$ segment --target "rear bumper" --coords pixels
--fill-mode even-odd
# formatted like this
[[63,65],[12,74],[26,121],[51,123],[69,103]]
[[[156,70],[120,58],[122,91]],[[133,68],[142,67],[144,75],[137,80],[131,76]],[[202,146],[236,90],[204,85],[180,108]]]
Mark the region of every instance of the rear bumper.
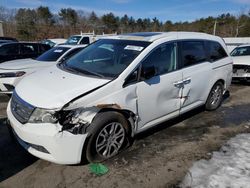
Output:
[[8,117],[10,124],[17,139],[20,144],[30,153],[35,156],[39,158],[59,164],[77,164],[81,162],[82,152],[83,146],[85,141],[87,137],[87,134],[83,134],[75,135],[67,131],[60,132],[60,125],[50,124],[32,124],[28,123],[26,124],[22,124],[16,120],[12,113],[10,109],[10,105],[8,105],[7,112]]

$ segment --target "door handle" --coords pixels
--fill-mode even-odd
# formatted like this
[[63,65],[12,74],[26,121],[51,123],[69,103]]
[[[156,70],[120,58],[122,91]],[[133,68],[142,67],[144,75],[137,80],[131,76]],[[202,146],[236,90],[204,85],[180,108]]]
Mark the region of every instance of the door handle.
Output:
[[175,87],[179,88],[183,88],[184,86],[184,85],[183,81],[180,81],[173,83]]
[[186,78],[188,79],[183,80],[183,85],[186,85],[191,83],[191,78]]

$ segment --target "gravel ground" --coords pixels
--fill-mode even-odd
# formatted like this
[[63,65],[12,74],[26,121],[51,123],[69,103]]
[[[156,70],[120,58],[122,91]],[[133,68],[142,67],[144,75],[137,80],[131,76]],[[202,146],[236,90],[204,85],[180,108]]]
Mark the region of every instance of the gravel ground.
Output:
[[238,134],[250,132],[250,130],[247,125],[250,120],[250,86],[246,85],[234,84],[230,89],[230,97],[224,100],[223,105],[217,111],[211,112],[207,112],[200,108],[193,111],[178,118],[164,123],[137,136],[132,146],[121,153],[116,157],[103,163],[109,168],[109,172],[105,175],[98,177],[90,173],[88,168],[88,164],[83,165],[69,166],[58,165],[35,158],[22,149],[18,144],[12,142],[8,134],[8,130],[5,124],[5,115],[6,102],[0,96],[0,101],[4,104],[0,104],[0,187],[85,187],[161,187],[178,187],[194,162],[203,159],[210,159],[213,151],[217,151],[223,145],[232,137]]

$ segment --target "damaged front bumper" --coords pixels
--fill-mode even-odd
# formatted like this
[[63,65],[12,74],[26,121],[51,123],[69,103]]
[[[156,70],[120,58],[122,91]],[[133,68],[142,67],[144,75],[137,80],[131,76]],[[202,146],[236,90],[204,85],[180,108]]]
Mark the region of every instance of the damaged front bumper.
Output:
[[61,131],[61,126],[58,124],[52,124],[48,123],[38,124],[28,123],[24,125],[17,121],[13,115],[10,109],[10,105],[8,105],[7,112],[9,120],[15,136],[20,144],[29,152],[33,155],[42,159],[56,163],[61,164],[77,164],[81,162],[83,146],[89,133],[81,134],[73,134],[68,131]]

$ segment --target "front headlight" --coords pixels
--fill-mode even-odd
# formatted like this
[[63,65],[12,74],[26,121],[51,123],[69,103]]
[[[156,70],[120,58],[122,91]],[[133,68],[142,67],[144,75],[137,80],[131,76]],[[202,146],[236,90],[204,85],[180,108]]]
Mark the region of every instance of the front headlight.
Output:
[[32,114],[29,120],[29,123],[55,123],[59,120],[56,117],[56,112],[52,110],[48,110],[39,108],[36,108]]
[[0,78],[7,78],[16,77],[20,77],[24,75],[26,73],[23,71],[20,71],[16,72],[12,72],[0,73]]

